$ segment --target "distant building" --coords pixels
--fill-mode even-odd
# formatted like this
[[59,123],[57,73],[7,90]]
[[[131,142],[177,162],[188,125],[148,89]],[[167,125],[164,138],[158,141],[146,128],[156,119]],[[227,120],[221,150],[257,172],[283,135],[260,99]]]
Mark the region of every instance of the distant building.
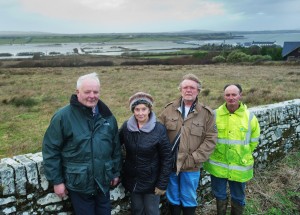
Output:
[[241,46],[248,48],[252,46],[264,47],[267,46],[276,46],[276,41],[271,42],[269,41],[253,41],[251,42],[246,42]]
[[284,60],[300,60],[300,42],[284,42],[282,52],[282,56]]

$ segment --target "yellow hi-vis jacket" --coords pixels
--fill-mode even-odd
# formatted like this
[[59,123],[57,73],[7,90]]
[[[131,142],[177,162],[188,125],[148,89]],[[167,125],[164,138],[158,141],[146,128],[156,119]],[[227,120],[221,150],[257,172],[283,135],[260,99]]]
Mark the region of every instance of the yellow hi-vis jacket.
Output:
[[252,153],[258,144],[260,133],[260,129],[258,121],[254,114],[249,112],[244,104],[240,102],[240,106],[234,113],[230,113],[226,107],[226,102],[216,110],[216,124],[218,132],[218,138],[216,147],[214,151],[210,156],[208,161],[204,163],[204,169],[214,176],[221,178],[226,178],[231,181],[244,182],[250,180],[253,176],[253,170],[254,160]]

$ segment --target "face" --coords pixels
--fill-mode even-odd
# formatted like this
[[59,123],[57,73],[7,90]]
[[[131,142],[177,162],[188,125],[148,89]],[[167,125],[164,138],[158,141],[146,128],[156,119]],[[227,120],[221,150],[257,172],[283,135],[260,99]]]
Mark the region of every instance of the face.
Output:
[[180,87],[181,94],[183,99],[186,104],[189,103],[193,103],[196,99],[196,98],[200,92],[198,88],[198,84],[194,81],[190,80],[184,80],[181,84],[181,89]]
[[141,104],[137,105],[134,109],[134,115],[139,124],[143,124],[147,122],[149,118],[150,110],[150,108],[144,104]]
[[224,92],[224,98],[226,102],[227,107],[229,107],[237,109],[239,106],[239,101],[241,98],[241,94],[239,90],[236,86],[232,85],[231,85],[227,87]]
[[87,80],[83,80],[81,87],[76,91],[78,99],[78,101],[84,105],[84,106],[91,107],[91,108],[96,106],[99,99],[100,89],[99,83],[95,80],[91,79],[85,79]]

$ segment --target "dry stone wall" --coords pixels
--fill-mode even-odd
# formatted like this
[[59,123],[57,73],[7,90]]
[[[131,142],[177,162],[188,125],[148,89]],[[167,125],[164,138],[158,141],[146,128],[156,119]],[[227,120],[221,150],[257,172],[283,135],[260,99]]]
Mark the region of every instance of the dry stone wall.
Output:
[[[46,179],[44,173],[42,155],[41,153],[33,154],[19,155],[12,158],[7,158],[1,159],[0,166],[0,214],[14,214],[18,215],[45,214],[49,214],[64,215],[73,214],[69,198],[62,199],[58,197],[53,193],[53,189]],[[254,154],[256,162],[256,168],[260,169],[265,167],[271,162],[281,158],[293,148],[300,148],[300,98],[295,100],[287,101],[280,103],[251,108],[250,111],[254,112],[258,119],[261,127],[261,133],[260,142]],[[129,203],[128,196],[124,191],[123,185],[120,185],[111,191],[112,214],[128,214],[129,208]],[[209,191],[210,179],[206,173],[202,171],[202,177],[200,182],[199,197],[199,201]],[[162,210],[164,207],[164,199],[162,202]]]

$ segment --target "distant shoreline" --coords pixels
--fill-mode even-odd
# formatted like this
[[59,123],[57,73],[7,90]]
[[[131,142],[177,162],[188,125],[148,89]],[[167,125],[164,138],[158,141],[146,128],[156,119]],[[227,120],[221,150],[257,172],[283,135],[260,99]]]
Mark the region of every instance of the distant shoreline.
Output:
[[65,35],[54,36],[50,34],[45,35],[25,36],[0,36],[0,59],[32,58],[36,53],[42,56],[49,56],[66,55],[79,54],[119,56],[125,53],[146,53],[144,52],[154,53],[177,52],[184,49],[194,49],[209,44],[222,45],[220,44],[234,45],[242,45],[254,42],[273,42],[274,44],[282,47],[285,41],[300,41],[300,30],[290,30],[288,31],[259,31],[215,33],[195,33],[191,32],[171,33],[152,33],[144,34],[140,33],[132,34],[107,34]]
[[235,35],[240,34],[264,34],[271,33],[269,34],[286,33],[300,33],[300,29],[296,29],[292,30],[272,30],[250,31],[221,31],[199,30],[189,30],[185,31],[169,32],[154,32],[150,33],[142,32],[115,33],[53,33],[49,32],[21,31],[0,31],[0,38],[4,36],[6,37],[9,36],[48,36],[46,35],[53,36],[100,36],[109,35],[113,36],[120,35],[175,35],[206,34],[218,34],[222,33],[235,34]]

